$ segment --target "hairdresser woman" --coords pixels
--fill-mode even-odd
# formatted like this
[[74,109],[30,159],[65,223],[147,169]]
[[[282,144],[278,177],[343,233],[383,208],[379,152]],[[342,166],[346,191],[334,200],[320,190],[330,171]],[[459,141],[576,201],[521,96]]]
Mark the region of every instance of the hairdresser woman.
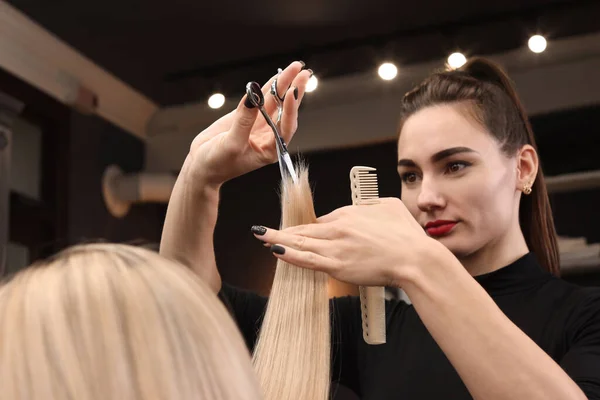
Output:
[[[255,235],[272,246],[273,255],[299,266],[325,271],[336,279],[359,285],[403,287],[413,305],[398,301],[387,303],[387,344],[373,347],[363,343],[358,298],[335,299],[335,368],[334,377],[366,399],[586,399],[600,399],[600,290],[577,287],[560,280],[555,229],[531,128],[511,84],[500,69],[484,60],[473,60],[460,71],[434,74],[405,96],[400,106],[401,116],[398,145],[398,171],[402,179],[402,199],[382,199],[381,204],[340,208],[313,224],[279,231],[258,226],[253,228]],[[167,216],[161,251],[167,256],[179,258],[210,282],[216,292],[221,286],[214,259],[212,236],[216,218],[219,186],[227,180],[276,160],[270,131],[242,101],[236,111],[215,123],[195,139],[176,185]],[[280,80],[281,90],[287,89],[284,134],[288,141],[296,127],[297,108],[308,76],[299,63],[292,63]],[[226,290],[243,333],[250,342],[265,303],[258,296]]]

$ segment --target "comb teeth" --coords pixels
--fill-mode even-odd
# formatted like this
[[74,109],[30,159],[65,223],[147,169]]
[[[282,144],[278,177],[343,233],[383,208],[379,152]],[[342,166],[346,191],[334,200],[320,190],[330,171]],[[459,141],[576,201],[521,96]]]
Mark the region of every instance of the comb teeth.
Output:
[[371,167],[358,166],[351,169],[350,174],[352,197],[353,204],[357,205],[366,202],[370,200],[379,198],[377,174],[376,169]]

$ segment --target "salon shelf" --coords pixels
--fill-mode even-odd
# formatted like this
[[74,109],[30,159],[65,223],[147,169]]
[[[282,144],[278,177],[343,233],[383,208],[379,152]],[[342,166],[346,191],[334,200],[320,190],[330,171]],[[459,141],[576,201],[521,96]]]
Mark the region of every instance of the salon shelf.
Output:
[[600,254],[596,254],[595,256],[584,257],[578,258],[573,258],[563,261],[561,259],[561,273],[564,275],[590,273],[600,272]]

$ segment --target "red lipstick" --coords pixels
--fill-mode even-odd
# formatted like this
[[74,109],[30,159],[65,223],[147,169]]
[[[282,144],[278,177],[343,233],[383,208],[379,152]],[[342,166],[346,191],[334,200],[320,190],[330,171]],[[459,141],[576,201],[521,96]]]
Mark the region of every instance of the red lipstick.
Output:
[[429,222],[425,225],[425,229],[428,234],[433,237],[446,235],[451,232],[457,223],[456,221],[440,220]]

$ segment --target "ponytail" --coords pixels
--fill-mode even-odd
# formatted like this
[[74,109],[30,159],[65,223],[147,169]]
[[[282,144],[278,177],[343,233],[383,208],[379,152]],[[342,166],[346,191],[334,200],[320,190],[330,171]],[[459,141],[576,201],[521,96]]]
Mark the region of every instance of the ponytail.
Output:
[[[520,224],[528,246],[536,255],[541,265],[553,275],[560,276],[559,254],[556,233],[552,211],[541,165],[540,164],[532,189],[531,195],[525,196],[521,199],[519,214]],[[537,150],[537,146],[532,128],[523,105],[519,98],[515,88],[509,77],[500,66],[484,58],[473,58],[461,69],[471,76],[483,82],[489,82],[501,88],[508,96],[512,102],[518,114],[523,130],[515,130],[515,136],[524,136],[523,129],[527,140],[523,143],[515,137],[506,137],[509,141],[520,146],[527,144],[531,145]]]

